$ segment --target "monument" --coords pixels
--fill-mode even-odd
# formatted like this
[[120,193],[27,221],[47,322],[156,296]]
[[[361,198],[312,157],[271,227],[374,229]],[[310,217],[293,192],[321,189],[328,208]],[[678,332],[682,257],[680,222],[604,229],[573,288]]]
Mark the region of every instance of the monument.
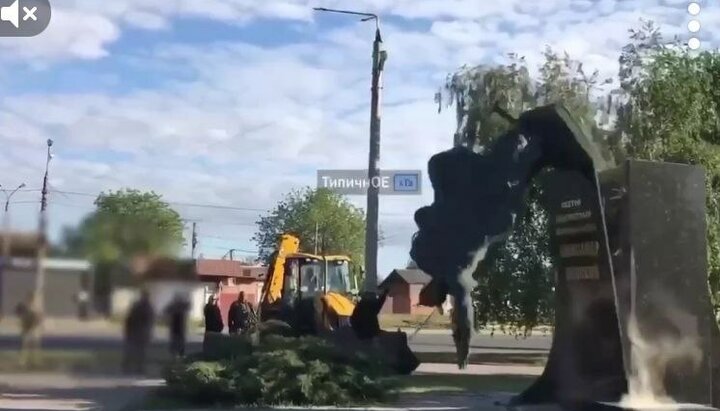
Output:
[[546,207],[550,210],[552,250],[556,258],[556,316],[553,343],[545,370],[535,383],[512,400],[511,406],[554,403],[572,409],[588,409],[617,406],[631,408],[645,407],[649,404],[688,403],[693,407],[720,406],[720,334],[712,312],[707,284],[704,173],[700,167],[629,160],[616,168],[602,160],[580,124],[561,107],[547,106],[522,114],[514,130],[498,139],[483,155],[460,147],[434,156],[429,163],[429,173],[436,197],[432,205],[417,210],[415,217],[419,230],[413,241],[411,256],[418,266],[432,276],[430,303],[439,305],[448,293],[460,302],[452,317],[459,367],[466,364],[473,317],[470,294],[475,284],[471,275],[490,245],[504,240],[511,231],[515,216],[521,212],[525,188],[540,169],[553,169],[543,179]]

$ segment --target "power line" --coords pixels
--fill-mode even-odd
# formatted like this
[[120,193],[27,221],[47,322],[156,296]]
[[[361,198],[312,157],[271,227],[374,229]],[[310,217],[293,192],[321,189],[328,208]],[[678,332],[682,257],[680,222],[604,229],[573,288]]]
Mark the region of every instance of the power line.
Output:
[[[234,206],[209,204],[195,203],[168,201],[162,200],[168,204],[179,206],[199,208],[218,209],[224,210],[241,211],[264,212],[270,212],[274,210],[270,209],[265,209]],[[66,195],[75,195],[96,198],[99,194],[62,190],[49,190],[53,192]],[[408,216],[411,214],[401,213],[380,213],[380,215],[387,216]]]
[[[270,210],[264,209],[243,207],[220,205],[208,204],[192,203],[169,201],[163,201],[168,204],[173,205],[191,207],[232,210],[239,211],[251,211],[264,212]],[[56,190],[51,191],[61,194],[83,196],[96,198],[99,195],[95,194],[72,191]]]
[[[255,251],[249,250],[239,249],[233,248],[233,250],[243,253],[254,254],[258,254],[258,250],[253,250]],[[213,246],[209,246],[211,247],[206,247],[204,248],[215,249],[224,250],[226,251],[230,249],[227,247]]]
[[225,236],[207,235],[202,234],[198,234],[198,237],[205,238],[214,239],[225,240],[229,240],[242,241],[246,240],[245,238],[241,237]]

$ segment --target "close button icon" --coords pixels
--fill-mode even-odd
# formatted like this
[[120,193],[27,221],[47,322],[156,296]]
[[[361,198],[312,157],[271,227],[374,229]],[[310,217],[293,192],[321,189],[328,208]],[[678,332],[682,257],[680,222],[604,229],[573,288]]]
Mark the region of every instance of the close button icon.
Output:
[[37,35],[44,31],[49,24],[51,16],[51,10],[49,0],[0,0],[0,37],[32,37]]
[[37,11],[37,7],[32,7],[31,9],[27,7],[23,7],[23,12],[24,10],[25,16],[23,17],[23,21],[27,21],[28,19],[32,19],[33,21],[37,21],[37,18],[35,14]]

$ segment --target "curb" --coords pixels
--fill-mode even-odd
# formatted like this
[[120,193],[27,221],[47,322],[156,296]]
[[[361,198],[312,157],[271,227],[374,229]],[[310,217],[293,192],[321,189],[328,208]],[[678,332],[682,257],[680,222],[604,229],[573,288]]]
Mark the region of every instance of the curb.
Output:
[[[418,335],[446,335],[450,336],[453,332],[449,329],[422,329],[417,332]],[[500,331],[495,331],[493,335],[490,330],[484,329],[475,332],[476,335],[481,336],[505,337],[504,338],[510,337],[514,338],[514,336],[510,334],[505,334]],[[548,338],[552,336],[552,330],[550,330],[546,333],[541,330],[537,330],[526,338],[535,338],[539,337],[544,338]],[[414,328],[399,328],[400,331],[410,335],[414,334],[417,330]],[[385,328],[384,331],[397,331],[397,328]],[[525,337],[519,336],[519,340]]]

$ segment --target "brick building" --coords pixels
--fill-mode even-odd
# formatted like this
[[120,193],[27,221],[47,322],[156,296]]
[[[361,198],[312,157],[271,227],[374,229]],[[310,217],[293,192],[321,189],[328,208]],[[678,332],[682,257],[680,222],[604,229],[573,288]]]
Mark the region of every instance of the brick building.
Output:
[[251,266],[239,261],[215,259],[207,259],[199,258],[197,262],[197,274],[201,282],[207,284],[207,294],[217,293],[224,323],[227,324],[227,312],[231,303],[236,299],[239,292],[244,291],[246,301],[250,302],[256,309],[259,305],[264,281],[267,274],[268,266]]
[[389,289],[390,291],[381,312],[387,314],[428,314],[434,309],[431,307],[426,307],[418,306],[419,296],[421,289],[430,282],[431,277],[420,269],[395,269],[386,277],[380,285],[380,289]]

